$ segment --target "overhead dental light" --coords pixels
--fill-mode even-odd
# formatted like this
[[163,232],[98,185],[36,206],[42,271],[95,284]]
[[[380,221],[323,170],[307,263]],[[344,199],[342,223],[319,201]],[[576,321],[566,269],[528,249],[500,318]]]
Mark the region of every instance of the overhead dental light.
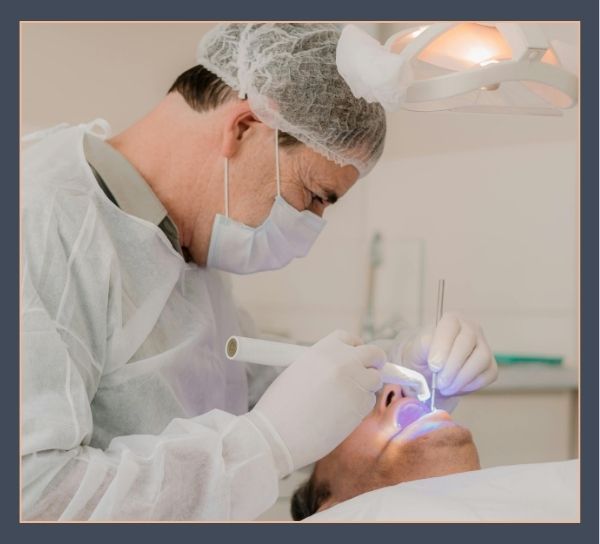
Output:
[[377,40],[355,26],[349,25],[344,28],[337,49],[337,67],[355,95],[371,102],[378,101],[388,110],[404,109],[416,111],[451,111],[481,113],[505,113],[539,115],[561,115],[561,110],[572,107],[577,103],[578,81],[573,72],[577,69],[568,57],[569,49],[559,42],[549,43],[538,24],[518,23],[444,22],[407,29],[391,36],[383,46]]

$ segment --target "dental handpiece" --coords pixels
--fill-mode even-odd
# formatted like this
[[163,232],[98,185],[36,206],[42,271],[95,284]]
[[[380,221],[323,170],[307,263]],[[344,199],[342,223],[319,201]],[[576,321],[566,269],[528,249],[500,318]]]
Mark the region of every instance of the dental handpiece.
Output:
[[[437,303],[436,312],[436,328],[443,314],[444,299],[445,289],[445,279],[440,279],[438,283]],[[432,374],[431,386],[430,409],[432,413],[435,409],[435,399],[437,384],[437,377],[438,371],[434,371]]]
[[[310,348],[306,346],[271,341],[238,336],[231,336],[227,341],[225,347],[226,357],[230,360],[272,366],[289,366]],[[387,362],[383,366],[381,373],[383,382],[393,384],[402,385],[405,393],[410,396],[416,396],[422,403],[430,398],[430,391],[426,379],[419,372]]]

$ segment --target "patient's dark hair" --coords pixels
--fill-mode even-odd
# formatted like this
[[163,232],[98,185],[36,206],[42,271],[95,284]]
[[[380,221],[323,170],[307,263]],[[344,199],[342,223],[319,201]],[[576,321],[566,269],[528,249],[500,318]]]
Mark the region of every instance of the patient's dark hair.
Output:
[[[208,111],[214,109],[237,96],[236,92],[220,78],[201,65],[196,65],[179,75],[167,93],[178,92],[182,96],[190,107],[196,111],[201,112]],[[279,131],[279,146],[291,146],[300,144],[299,140],[285,132]]]
[[294,521],[299,521],[316,513],[325,500],[330,497],[331,492],[328,484],[323,482],[317,482],[313,472],[310,478],[299,487],[294,493],[291,500],[291,514]]

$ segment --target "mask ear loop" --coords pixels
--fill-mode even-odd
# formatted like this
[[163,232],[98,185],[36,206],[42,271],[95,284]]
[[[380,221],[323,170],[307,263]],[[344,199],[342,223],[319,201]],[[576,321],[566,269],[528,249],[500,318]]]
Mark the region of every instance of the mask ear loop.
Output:
[[229,176],[228,159],[229,158],[225,157],[224,178],[224,198],[225,216],[229,219],[229,205],[228,188]]
[[281,197],[281,185],[280,176],[279,153],[278,134],[278,130],[276,127],[275,132],[275,155],[276,173],[277,195],[279,197]]

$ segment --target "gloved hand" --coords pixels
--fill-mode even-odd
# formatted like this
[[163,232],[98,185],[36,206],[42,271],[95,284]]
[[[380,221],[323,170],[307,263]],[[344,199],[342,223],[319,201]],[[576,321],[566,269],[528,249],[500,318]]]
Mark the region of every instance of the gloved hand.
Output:
[[391,351],[391,358],[393,362],[419,371],[429,379],[433,371],[438,371],[437,386],[441,394],[446,397],[474,391],[490,384],[497,378],[498,370],[496,361],[479,325],[452,313],[445,313],[434,331],[421,332],[400,340]]
[[386,360],[386,354],[381,348],[371,345],[363,345],[360,339],[344,331],[338,330],[323,338],[278,376],[259,400],[253,410],[246,415],[259,429],[270,444],[281,477],[326,455],[345,439],[372,409],[375,403],[375,394],[382,386],[380,370]]

